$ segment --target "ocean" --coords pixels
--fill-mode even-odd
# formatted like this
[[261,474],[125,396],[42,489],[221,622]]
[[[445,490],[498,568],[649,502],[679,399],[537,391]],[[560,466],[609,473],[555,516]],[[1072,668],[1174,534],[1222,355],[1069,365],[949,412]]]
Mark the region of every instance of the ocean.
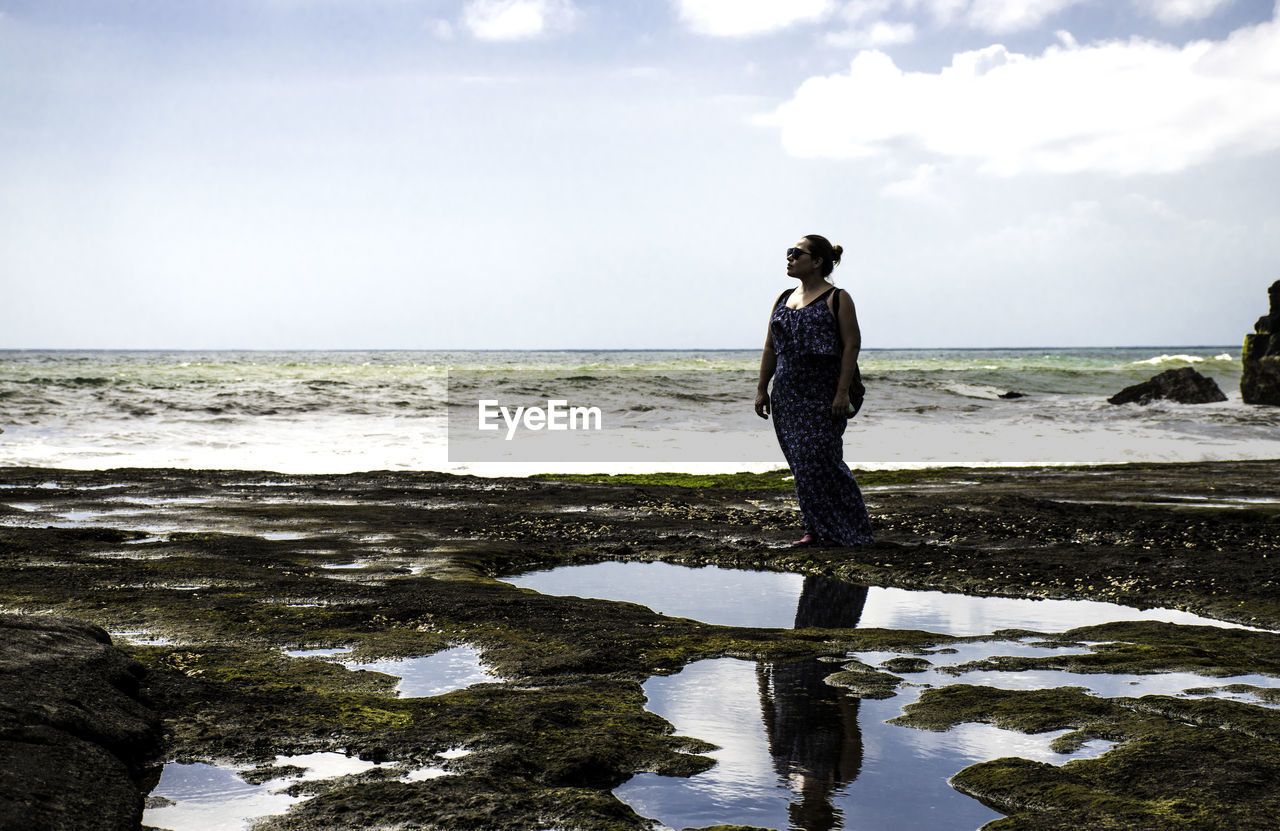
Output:
[[[689,351],[297,351],[9,351],[0,352],[0,464],[70,468],[153,467],[272,470],[287,473],[339,473],[372,470],[436,470],[491,475],[517,475],[547,471],[690,471],[767,470],[785,466],[769,425],[752,413],[759,350]],[[859,359],[868,399],[845,433],[845,459],[852,467],[887,468],[1220,460],[1280,458],[1280,409],[1245,405],[1240,399],[1239,347],[931,350],[865,350]],[[1190,365],[1216,381],[1229,400],[1216,404],[1108,405],[1105,398],[1162,370]],[[521,420],[518,408],[543,410],[542,417]],[[572,409],[584,418],[564,429]]]

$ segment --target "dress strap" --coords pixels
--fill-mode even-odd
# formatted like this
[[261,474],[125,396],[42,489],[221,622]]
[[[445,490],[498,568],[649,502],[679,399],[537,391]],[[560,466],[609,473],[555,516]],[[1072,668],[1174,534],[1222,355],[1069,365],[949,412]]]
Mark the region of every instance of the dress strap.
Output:
[[794,291],[794,287],[783,291],[779,296],[774,306],[775,310],[779,306],[785,303]]

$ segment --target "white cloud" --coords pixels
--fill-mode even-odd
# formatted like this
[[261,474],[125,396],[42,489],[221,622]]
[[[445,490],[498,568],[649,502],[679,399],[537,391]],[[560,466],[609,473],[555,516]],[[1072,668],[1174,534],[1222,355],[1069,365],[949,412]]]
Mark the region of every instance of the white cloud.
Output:
[[938,198],[933,186],[937,179],[937,167],[930,164],[922,164],[917,166],[912,176],[906,179],[890,183],[880,190],[881,195],[888,198],[899,199],[913,201],[936,202]]
[[1078,4],[1082,0],[974,0],[968,10],[967,18],[970,25],[976,28],[995,33],[1006,33],[1030,29],[1066,8]]
[[834,46],[853,48],[872,48],[910,43],[915,40],[916,32],[914,25],[910,23],[878,21],[865,28],[856,28],[828,35],[825,41]]
[[[996,34],[1005,34],[1030,30],[1069,8],[1086,4],[1091,0],[850,0],[841,8],[841,16],[855,24],[865,21],[884,22],[888,13],[913,14],[923,10],[937,27],[960,25]],[[1130,0],[1140,11],[1168,25],[1175,25],[1203,20],[1233,1],[1231,0]],[[854,25],[854,31],[861,31],[864,27]]]
[[1138,7],[1161,22],[1170,25],[1175,25],[1202,20],[1210,16],[1220,8],[1228,4],[1232,0],[1133,0]]
[[779,126],[786,151],[799,157],[863,158],[905,151],[977,161],[984,171],[1008,176],[1025,171],[1064,173],[1091,171],[1126,174],[1175,172],[1230,153],[1257,153],[1280,149],[1280,21],[1240,29],[1223,42],[1198,41],[1179,47],[1138,39],[1081,46],[1068,37],[1036,57],[1013,53],[998,45],[953,56],[951,65],[937,73],[903,72],[887,55],[873,50],[857,54],[846,73],[810,78],[799,87],[793,97],[760,123]]
[[738,37],[762,34],[799,23],[817,21],[835,10],[834,0],[716,0],[675,0],[682,21],[699,33],[724,37]]
[[1036,259],[1042,257],[1045,251],[1058,249],[1087,238],[1096,244],[1105,237],[1113,237],[1117,233],[1113,225],[1106,220],[1101,203],[1090,200],[1077,200],[1062,210],[1051,212],[1039,212],[1023,217],[973,241],[976,248],[1013,260]]
[[577,12],[570,0],[470,0],[463,12],[463,22],[476,38],[483,40],[505,41],[535,38],[554,30],[569,28]]
[[455,36],[455,30],[453,25],[450,21],[442,19],[436,19],[429,22],[428,27],[435,37],[441,40],[452,40]]
[[948,25],[957,19],[968,6],[968,0],[925,0],[925,4],[929,10],[935,22],[940,25]]

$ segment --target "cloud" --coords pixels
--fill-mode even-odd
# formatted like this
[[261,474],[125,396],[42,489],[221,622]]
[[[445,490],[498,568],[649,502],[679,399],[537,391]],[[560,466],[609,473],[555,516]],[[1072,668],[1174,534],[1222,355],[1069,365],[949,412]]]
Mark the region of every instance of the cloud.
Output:
[[917,166],[912,176],[906,179],[890,183],[881,189],[880,193],[883,197],[903,200],[923,202],[938,202],[938,197],[933,188],[937,177],[937,167],[930,164],[922,164]]
[[972,27],[994,33],[1006,33],[1031,29],[1066,8],[1078,4],[1082,0],[974,0],[968,9],[967,20]]
[[442,19],[436,19],[429,22],[428,26],[430,30],[437,39],[444,40],[452,40],[455,36],[455,29],[453,25],[450,21]]
[[739,37],[763,34],[799,23],[817,21],[835,10],[834,0],[788,0],[784,3],[777,0],[675,0],[681,20],[698,33],[722,37]]
[[[962,26],[995,34],[1006,34],[1030,30],[1071,7],[1088,4],[1091,0],[850,0],[841,10],[841,16],[855,23],[867,20],[881,21],[889,11],[896,10],[904,15],[924,11],[937,27]],[[1129,0],[1141,12],[1170,26],[1203,20],[1232,2],[1232,0]]]
[[855,28],[826,36],[826,42],[834,46],[854,48],[872,48],[910,43],[915,40],[916,30],[914,24],[883,21],[878,21],[865,28]]
[[539,37],[551,31],[569,28],[577,12],[570,0],[470,0],[463,12],[463,23],[475,37],[482,40],[503,41],[523,40]]
[[784,148],[794,156],[854,159],[902,153],[973,160],[987,173],[1011,175],[1027,171],[1066,173],[1091,171],[1125,175],[1175,172],[1225,155],[1262,153],[1280,148],[1280,22],[1273,21],[1238,30],[1221,42],[1195,41],[1181,47],[1139,39],[1081,46],[1068,36],[1036,57],[1014,53],[999,45],[954,55],[951,64],[937,73],[905,72],[879,51],[859,52],[847,72],[807,79],[789,100],[759,122],[779,127]]
[[1220,8],[1228,4],[1232,0],[1133,0],[1136,6],[1162,23],[1169,25],[1176,25],[1203,20],[1211,15]]

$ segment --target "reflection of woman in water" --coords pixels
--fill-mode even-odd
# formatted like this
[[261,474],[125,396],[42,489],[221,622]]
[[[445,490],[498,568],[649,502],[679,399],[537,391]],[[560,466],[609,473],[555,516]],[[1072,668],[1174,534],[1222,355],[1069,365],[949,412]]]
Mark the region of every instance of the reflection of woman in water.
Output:
[[[843,250],[819,235],[808,235],[787,251],[787,275],[799,280],[801,285],[783,292],[774,303],[761,362],[755,410],[762,419],[773,415],[775,432],[794,477],[799,505],[804,518],[804,535],[796,544],[862,545],[873,541],[865,504],[855,478],[843,460],[843,434],[852,410],[849,397],[861,341],[854,305],[848,294],[827,281]],[[773,379],[772,396],[767,387]]]
[[[859,700],[824,682],[836,666],[811,659],[786,663],[761,663],[757,669],[764,723],[775,770],[799,797],[789,805],[791,827],[805,831],[829,831],[842,825],[831,798],[836,790],[854,780],[860,773],[863,749],[857,720]],[[867,599],[867,588],[821,577],[807,577],[797,610],[796,628],[856,628]]]

